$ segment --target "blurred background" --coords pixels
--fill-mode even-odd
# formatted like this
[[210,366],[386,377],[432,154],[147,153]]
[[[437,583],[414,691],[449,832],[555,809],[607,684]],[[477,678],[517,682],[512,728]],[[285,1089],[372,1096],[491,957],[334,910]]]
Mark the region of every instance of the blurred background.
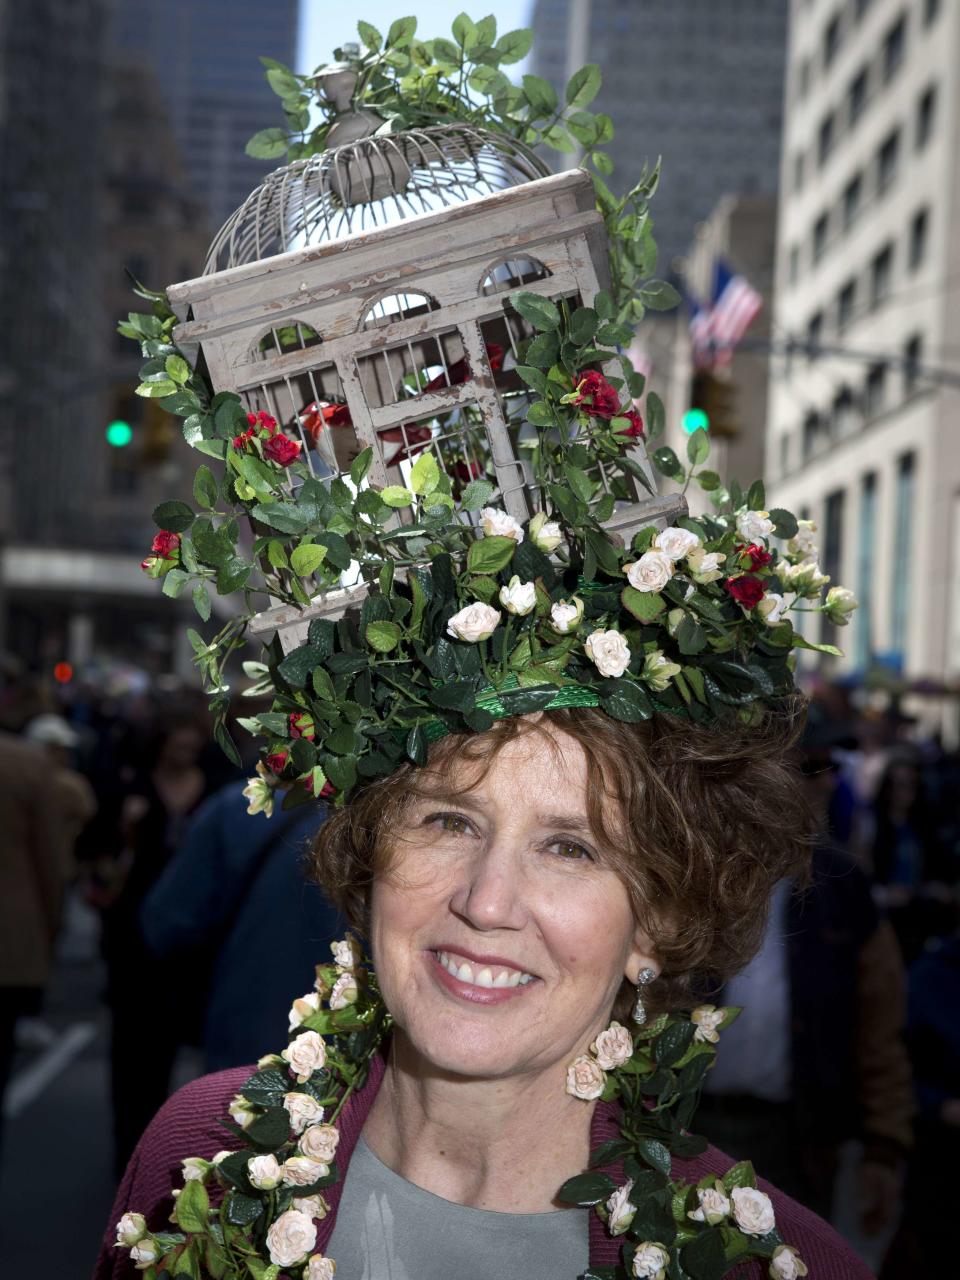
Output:
[[[653,212],[661,275],[681,290],[683,307],[644,320],[630,353],[665,402],[669,445],[708,425],[720,476],[764,477],[768,500],[818,524],[822,571],[855,591],[860,606],[843,632],[818,615],[806,638],[841,645],[843,659],[809,653],[802,680],[814,699],[803,770],[843,868],[803,919],[776,912],[761,965],[779,940],[793,984],[778,1084],[751,1077],[748,1032],[705,1108],[711,1136],[734,1153],[740,1139],[764,1170],[752,1119],[804,1156],[771,1176],[831,1217],[885,1278],[923,1274],[921,1238],[960,1119],[960,790],[960,100],[960,4],[927,0],[486,0],[501,29],[532,26],[534,50],[511,74],[538,74],[560,88],[583,62],[599,63],[604,83],[594,107],[614,120],[612,188],[625,191],[646,160],[664,159]],[[60,1280],[88,1276],[121,1166],[151,1112],[176,1085],[202,1071],[249,1060],[284,1034],[284,1012],[337,927],[324,905],[297,887],[293,854],[312,816],[269,836],[246,827],[241,779],[213,745],[185,638],[189,602],[166,599],[140,569],[158,500],[187,492],[193,463],[175,419],[133,393],[140,356],[115,323],[137,306],[125,270],[155,289],[199,275],[212,235],[272,166],[243,154],[252,133],[282,121],[258,56],[310,71],[355,35],[357,13],[382,30],[403,13],[417,14],[421,37],[446,34],[457,7],[428,0],[348,6],[316,0],[0,0],[0,827],[9,841],[0,870],[0,925],[10,957],[0,968],[2,1257],[10,1274],[26,1273],[56,1203]],[[261,1012],[238,995],[245,929],[290,937]],[[26,886],[8,851],[27,848],[37,882]],[[27,823],[13,813],[25,789],[37,800]],[[832,1067],[814,1049],[830,1036]]]

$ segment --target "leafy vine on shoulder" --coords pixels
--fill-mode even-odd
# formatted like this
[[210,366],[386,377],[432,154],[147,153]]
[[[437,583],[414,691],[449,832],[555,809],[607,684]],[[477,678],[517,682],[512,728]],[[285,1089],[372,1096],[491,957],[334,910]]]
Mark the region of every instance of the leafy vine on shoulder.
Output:
[[[271,702],[238,723],[263,741],[261,760],[246,792],[251,815],[326,798],[332,811],[313,856],[318,878],[371,943],[379,975],[352,934],[290,1010],[290,1044],[262,1058],[229,1107],[227,1150],[182,1154],[184,1179],[172,1207],[121,1202],[115,1243],[145,1276],[222,1280],[331,1280],[336,1261],[325,1253],[347,1173],[341,1122],[353,1114],[387,1125],[373,1087],[385,1071],[398,1089],[423,1061],[462,1083],[466,1100],[491,1070],[509,1091],[513,1060],[530,1098],[547,1087],[585,1137],[576,1159],[544,1153],[566,1179],[544,1197],[591,1213],[588,1279],[714,1280],[730,1273],[793,1280],[817,1260],[817,1275],[866,1275],[830,1229],[792,1205],[798,1239],[781,1235],[777,1194],[759,1189],[751,1164],[725,1162],[689,1129],[718,1038],[739,1010],[691,1004],[695,973],[733,971],[758,946],[766,898],[777,878],[801,866],[802,831],[788,829],[796,783],[787,754],[798,724],[795,650],[839,651],[806,639],[791,617],[814,612],[843,627],[857,602],[819,571],[813,524],[766,506],[761,482],[744,491],[709,468],[709,432],[691,434],[685,462],[663,444],[664,405],[623,353],[646,309],[675,305],[670,285],[650,279],[656,258],[647,209],[658,167],[621,199],[608,190],[610,118],[587,110],[601,84],[597,66],[573,75],[561,103],[549,83],[529,74],[515,85],[502,69],[526,57],[532,35],[459,15],[448,38],[418,39],[415,18],[398,18],[384,38],[366,21],[335,63],[303,76],[263,59],[288,123],[253,137],[248,153],[297,165],[336,146],[343,113],[368,116],[367,138],[457,122],[561,152],[582,148],[610,248],[608,287],[572,295],[543,281],[494,300],[511,352],[487,336],[401,372],[399,402],[425,397],[405,421],[367,409],[359,376],[342,398],[316,399],[288,417],[209,372],[162,293],[136,286],[152,307],[119,325],[146,356],[139,392],[182,418],[185,440],[203,454],[189,502],[165,501],[153,513],[159,530],[142,568],[173,598],[188,592],[204,625],[212,619],[211,589],[237,608],[213,636],[189,632],[222,749],[239,762],[228,724],[233,663],[248,640],[276,623],[260,661],[243,660],[248,695]],[[496,805],[495,759],[539,735],[550,739],[572,816],[546,817],[534,786]],[[380,330],[382,355],[422,339],[397,313]],[[582,973],[565,952],[575,948],[557,903],[582,903]],[[287,380],[310,369],[296,318],[288,351],[278,330]],[[356,423],[357,445],[345,463],[321,441]],[[614,1134],[597,1143],[592,1115],[614,1117]],[[685,498],[695,484],[709,510],[691,518]],[[657,497],[651,464],[673,487]],[[517,877],[509,895],[495,888],[509,872]]]

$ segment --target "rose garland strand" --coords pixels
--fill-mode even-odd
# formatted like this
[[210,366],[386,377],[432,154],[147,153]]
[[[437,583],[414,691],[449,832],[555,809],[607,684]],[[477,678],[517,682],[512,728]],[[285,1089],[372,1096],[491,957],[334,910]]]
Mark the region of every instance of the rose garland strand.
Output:
[[[242,1147],[220,1151],[212,1160],[189,1156],[183,1162],[184,1187],[174,1190],[173,1231],[151,1231],[142,1212],[126,1211],[116,1225],[116,1246],[126,1249],[146,1280],[188,1275],[193,1280],[277,1280],[281,1273],[297,1280],[333,1280],[336,1262],[316,1251],[317,1221],[330,1212],[323,1191],[341,1178],[335,1158],[340,1136],[336,1123],[353,1093],[366,1083],[371,1059],[392,1024],[356,938],[331,944],[335,963],[318,967],[314,989],[293,1002],[289,1020],[290,1042],[279,1055],[267,1055],[230,1104],[225,1125]],[[623,1237],[622,1268],[590,1270],[592,1280],[631,1276],[653,1280],[717,1280],[749,1257],[768,1260],[771,1280],[798,1280],[807,1270],[798,1253],[778,1235],[770,1197],[758,1190],[752,1165],[741,1161],[719,1178],[712,1174],[695,1185],[671,1179],[671,1156],[697,1155],[707,1144],[688,1130],[705,1074],[713,1063],[718,1033],[732,1022],[740,1010],[702,1005],[688,1017],[664,1015],[632,1032],[614,1021],[567,1070],[566,1092],[585,1100],[620,1101],[621,1137],[592,1151],[589,1171],[566,1181],[557,1196],[568,1204],[595,1207],[612,1236]],[[627,1180],[619,1186],[601,1167],[621,1163]]]

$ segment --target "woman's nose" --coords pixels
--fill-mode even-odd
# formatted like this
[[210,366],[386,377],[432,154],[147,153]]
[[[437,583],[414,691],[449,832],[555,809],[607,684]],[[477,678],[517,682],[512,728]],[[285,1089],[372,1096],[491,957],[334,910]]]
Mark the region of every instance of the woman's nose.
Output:
[[476,928],[485,930],[522,928],[527,918],[523,879],[517,853],[504,841],[497,845],[487,845],[464,866],[462,878],[451,899],[451,909]]

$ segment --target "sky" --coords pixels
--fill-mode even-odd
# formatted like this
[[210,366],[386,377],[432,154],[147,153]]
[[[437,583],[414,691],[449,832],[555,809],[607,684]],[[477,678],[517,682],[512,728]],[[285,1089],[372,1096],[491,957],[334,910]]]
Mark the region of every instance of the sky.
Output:
[[[417,16],[418,34],[427,39],[442,35],[449,37],[451,22],[463,8],[475,20],[492,13],[496,17],[500,33],[526,25],[533,7],[533,0],[483,0],[472,4],[446,0],[360,0],[356,4],[349,0],[301,0],[299,52],[297,70],[302,73],[310,71],[318,64],[332,60],[333,49],[346,41],[357,40],[356,21],[362,17],[385,35],[393,19],[405,16]],[[512,79],[520,68],[511,66],[507,69]]]

